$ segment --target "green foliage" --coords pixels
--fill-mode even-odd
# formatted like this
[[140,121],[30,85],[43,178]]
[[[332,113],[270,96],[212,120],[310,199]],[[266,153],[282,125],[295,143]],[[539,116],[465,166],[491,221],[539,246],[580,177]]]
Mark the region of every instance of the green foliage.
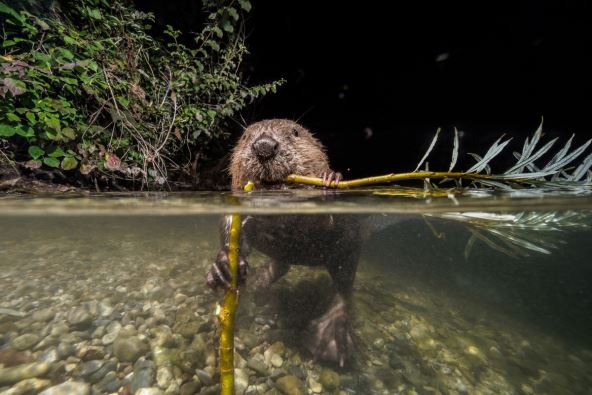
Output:
[[30,168],[46,167],[104,176],[111,179],[142,180],[143,185],[161,185],[189,169],[191,162],[197,157],[203,157],[213,142],[224,137],[224,128],[226,121],[256,98],[275,91],[281,81],[252,87],[246,86],[239,71],[241,62],[247,52],[241,27],[243,13],[251,9],[250,1],[206,1],[207,21],[190,47],[179,40],[181,33],[168,26],[162,40],[149,35],[153,16],[139,11],[127,0],[82,0],[75,2],[64,0],[45,18],[12,8],[0,1],[0,15],[3,19],[0,63],[0,138],[9,143],[11,159]]

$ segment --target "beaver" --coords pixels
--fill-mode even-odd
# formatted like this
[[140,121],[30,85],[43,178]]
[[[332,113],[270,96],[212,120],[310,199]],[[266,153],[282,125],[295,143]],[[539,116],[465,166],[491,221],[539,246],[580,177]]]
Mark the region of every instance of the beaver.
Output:
[[[324,215],[259,215],[243,218],[239,253],[238,272],[238,284],[244,284],[248,270],[247,256],[253,248],[269,257],[269,262],[257,270],[254,281],[257,289],[266,288],[286,273],[291,265],[325,266],[333,281],[335,293],[325,313],[311,321],[307,328],[305,345],[315,358],[336,362],[342,368],[352,351],[352,333],[348,310],[361,248],[361,230],[353,216],[339,215]],[[331,181],[339,182],[342,175],[331,170],[324,147],[307,129],[295,122],[284,119],[272,119],[258,122],[247,127],[233,150],[229,169],[232,180],[232,189],[239,190],[249,181],[255,182],[255,189],[279,189],[291,187],[281,182],[288,174],[297,174],[323,178],[327,187]],[[228,245],[231,216],[226,216],[221,225],[221,248],[206,277],[207,285],[213,289],[230,286],[228,264]]]

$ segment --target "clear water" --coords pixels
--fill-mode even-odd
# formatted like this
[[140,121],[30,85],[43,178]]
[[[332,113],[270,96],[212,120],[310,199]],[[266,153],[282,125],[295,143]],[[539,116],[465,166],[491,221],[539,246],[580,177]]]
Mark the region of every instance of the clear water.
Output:
[[[68,381],[61,393],[172,393],[218,393],[215,308],[223,296],[206,288],[204,278],[219,249],[218,223],[222,215],[234,212],[283,219],[277,214],[352,216],[365,225],[366,235],[350,307],[355,346],[347,367],[314,360],[302,344],[306,324],[323,312],[332,296],[331,281],[323,267],[296,266],[267,291],[245,289],[241,292],[236,339],[237,386],[248,394],[281,393],[406,394],[592,394],[592,232],[592,200],[585,196],[526,194],[427,199],[410,190],[388,191],[336,193],[318,191],[244,194],[234,198],[229,194],[166,194],[160,193],[0,199],[0,394],[33,394]],[[255,251],[248,257],[251,269],[262,265],[267,257]]]

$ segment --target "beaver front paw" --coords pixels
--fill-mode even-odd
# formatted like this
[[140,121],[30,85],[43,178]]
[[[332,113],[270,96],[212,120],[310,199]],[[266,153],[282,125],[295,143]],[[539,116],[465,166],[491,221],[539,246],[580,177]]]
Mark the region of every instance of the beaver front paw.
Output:
[[[227,289],[231,287],[231,276],[229,268],[228,255],[228,251],[224,249],[219,252],[215,261],[206,277],[206,282],[209,287],[214,290],[218,287],[223,287]],[[239,255],[238,260],[238,284],[240,285],[245,283],[248,271],[248,264],[244,257]]]
[[321,177],[323,181],[325,187],[330,187],[332,181],[333,183],[334,181],[336,187],[342,179],[342,174],[338,172],[335,172],[332,171],[328,172],[324,172]]
[[351,326],[348,316],[346,303],[343,297],[338,294],[334,298],[327,312],[320,317],[314,320],[309,324],[305,341],[305,346],[313,355],[316,361],[320,359],[338,363],[340,367],[343,367],[353,350],[353,344]]

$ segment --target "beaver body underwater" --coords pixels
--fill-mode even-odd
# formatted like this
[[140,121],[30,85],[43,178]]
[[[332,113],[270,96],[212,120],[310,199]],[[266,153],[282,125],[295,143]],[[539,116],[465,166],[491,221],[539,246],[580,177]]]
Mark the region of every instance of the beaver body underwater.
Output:
[[[305,344],[315,358],[333,361],[343,366],[352,350],[352,338],[350,322],[348,317],[349,301],[351,295],[361,248],[361,233],[359,223],[350,216],[314,215],[293,215],[271,216],[258,215],[243,218],[239,255],[239,283],[245,283],[248,265],[246,259],[251,249],[256,249],[269,257],[270,261],[256,272],[255,284],[257,288],[265,288],[288,272],[290,265],[325,266],[333,280],[335,294],[326,312],[309,323]],[[279,189],[289,187],[281,182],[288,174],[298,174],[323,178],[327,184],[333,181],[339,182],[341,176],[330,169],[327,157],[321,144],[308,130],[293,121],[272,119],[255,123],[246,128],[232,153],[230,170],[233,190],[239,190],[249,181],[255,182],[255,189]],[[221,249],[207,276],[207,284],[212,288],[229,287],[228,254],[228,240],[230,221],[230,215],[224,219],[221,228]]]

